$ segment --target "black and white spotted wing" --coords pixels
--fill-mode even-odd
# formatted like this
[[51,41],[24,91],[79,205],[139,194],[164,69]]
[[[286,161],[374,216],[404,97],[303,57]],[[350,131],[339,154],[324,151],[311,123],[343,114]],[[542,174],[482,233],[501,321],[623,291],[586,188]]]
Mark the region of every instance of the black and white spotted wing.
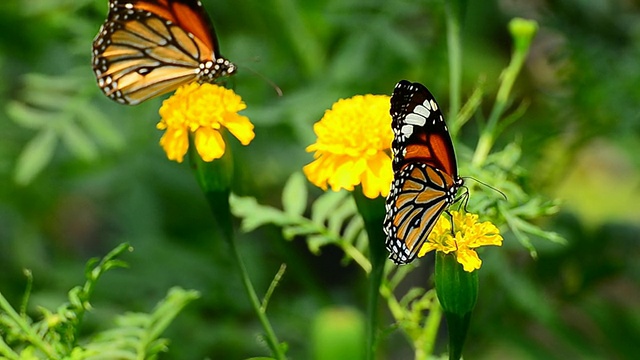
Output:
[[406,264],[413,260],[430,233],[440,215],[454,202],[457,191],[463,184],[463,180],[458,176],[454,148],[440,108],[432,94],[421,84],[402,80],[396,85],[391,100],[392,127],[394,134],[394,140],[392,144],[394,178],[389,195],[386,200],[386,216],[384,224],[384,231],[387,236],[386,246],[392,260],[398,264]]

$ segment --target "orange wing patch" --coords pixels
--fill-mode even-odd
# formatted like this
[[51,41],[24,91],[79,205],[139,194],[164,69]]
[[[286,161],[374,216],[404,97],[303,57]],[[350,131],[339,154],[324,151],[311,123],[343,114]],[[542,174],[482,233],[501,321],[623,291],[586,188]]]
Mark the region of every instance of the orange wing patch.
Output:
[[449,175],[453,174],[458,171],[454,168],[455,160],[456,159],[452,158],[454,154],[449,147],[450,140],[443,137],[443,135],[439,133],[435,133],[430,136],[429,143],[434,152],[434,156],[440,164],[435,164],[440,166],[444,172]]
[[145,1],[139,1],[134,4],[137,9],[144,10],[152,13],[163,19],[171,21],[193,35],[203,43],[209,51],[206,55],[206,59],[210,59],[214,49],[214,44],[210,33],[209,32],[210,25],[200,12],[198,12],[188,5],[183,3],[177,2],[170,4],[168,0],[157,0],[158,4]]

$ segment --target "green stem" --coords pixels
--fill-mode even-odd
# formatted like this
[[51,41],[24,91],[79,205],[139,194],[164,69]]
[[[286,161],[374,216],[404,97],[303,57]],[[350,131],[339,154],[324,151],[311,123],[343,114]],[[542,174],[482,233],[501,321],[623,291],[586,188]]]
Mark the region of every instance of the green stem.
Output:
[[233,170],[233,162],[229,148],[222,158],[209,162],[203,161],[194,149],[192,137],[190,139],[189,157],[192,169],[212,211],[215,225],[224,239],[228,243],[241,275],[242,282],[251,304],[262,326],[267,343],[274,357],[279,360],[286,359],[284,352],[266,315],[266,310],[262,309],[261,302],[256,293],[241,255],[237,247],[229,201]]
[[498,122],[506,109],[511,91],[517,77],[521,70],[529,51],[532,40],[537,30],[537,22],[516,18],[511,21],[509,25],[515,44],[510,63],[501,75],[501,81],[494,105],[489,117],[485,128],[481,133],[472,161],[473,167],[480,167],[486,159],[498,135]]
[[58,359],[59,357],[53,350],[50,345],[43,341],[29,325],[13,308],[2,294],[0,292],[0,309],[3,309],[6,314],[23,332],[27,340],[46,355],[50,359]]
[[272,352],[272,354],[276,359],[280,360],[287,359],[282,349],[275,333],[266,314],[266,309],[262,309],[260,301],[253,286],[247,270],[241,255],[237,247],[236,241],[233,239],[228,239],[229,244],[240,273],[245,290],[247,293],[252,306],[263,328],[263,329],[267,343]]
[[367,310],[367,322],[366,326],[367,336],[367,342],[366,355],[365,359],[370,360],[375,359],[377,334],[378,306],[380,290],[380,284],[381,284],[384,272],[384,263],[374,266],[371,273],[369,274]]
[[385,235],[383,231],[383,223],[385,215],[385,199],[381,197],[374,199],[370,199],[364,196],[360,187],[353,192],[353,195],[359,212],[363,219],[369,240],[369,256],[371,264],[371,271],[369,274],[367,301],[366,346],[365,359],[370,360],[375,359],[377,340],[378,306],[382,282],[387,255],[384,245]]
[[20,360],[20,356],[16,353],[5,343],[3,338],[1,336],[0,339],[0,353],[3,357],[1,358],[6,359],[4,358],[11,360]]
[[447,32],[447,39],[449,62],[450,96],[450,113],[448,118],[453,122],[450,131],[454,137],[458,130],[456,118],[461,108],[461,89],[462,67],[462,51],[461,28],[461,23],[464,12],[464,1],[458,2],[445,2]]
[[367,259],[365,255],[352,244],[342,240],[338,240],[338,244],[345,253],[357,263],[366,272],[364,273],[370,274],[372,270],[372,266],[371,262]]
[[422,348],[427,355],[430,356],[434,353],[435,345],[442,318],[442,309],[439,303],[436,299],[435,292],[431,291],[434,296],[429,308],[429,313],[424,325],[423,336]]

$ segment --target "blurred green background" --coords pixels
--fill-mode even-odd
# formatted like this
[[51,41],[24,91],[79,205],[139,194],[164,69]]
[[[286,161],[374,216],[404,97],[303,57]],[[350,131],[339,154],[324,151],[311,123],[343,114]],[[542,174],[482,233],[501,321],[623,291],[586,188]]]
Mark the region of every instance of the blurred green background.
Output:
[[[136,250],[125,258],[131,269],[111,271],[100,281],[84,331],[105,328],[114,313],[150,310],[172,285],[200,290],[203,298],[188,306],[167,332],[172,344],[164,359],[236,359],[269,354],[258,337],[261,330],[246,298],[225,244],[215,240],[210,211],[187,165],[168,161],[158,143],[161,133],[155,129],[161,98],[134,107],[120,106],[100,94],[91,69],[91,43],[107,12],[107,0],[6,0],[0,3],[0,125],[0,290],[16,307],[26,284],[21,269],[32,269],[36,280],[31,303],[54,307],[65,300],[67,290],[83,281],[83,265],[91,256],[100,256],[121,242],[130,242]],[[540,256],[535,260],[506,232],[504,248],[484,252],[480,296],[465,350],[469,358],[565,359],[570,358],[635,359],[640,337],[640,7],[635,1],[470,1],[464,27],[463,98],[467,98],[480,78],[485,82],[484,114],[491,108],[501,69],[508,63],[512,45],[506,25],[513,16],[535,19],[541,24],[528,61],[513,91],[514,103],[529,102],[528,113],[502,136],[497,147],[516,141],[523,147],[522,168],[530,173],[525,185],[530,191],[563,199],[562,212],[541,225],[566,237],[568,245],[534,242]],[[448,104],[448,72],[444,10],[442,1],[263,0],[245,1],[202,0],[217,29],[222,54],[240,66],[230,84],[248,105],[245,113],[256,126],[256,138],[248,148],[233,146],[236,165],[234,192],[277,206],[285,180],[313,158],[303,150],[316,139],[311,126],[335,100],[357,94],[389,94],[398,80],[405,78],[426,84],[445,108]],[[269,314],[280,339],[288,343],[291,358],[311,358],[311,322],[327,306],[365,307],[366,278],[357,266],[342,266],[340,250],[326,247],[320,257],[309,253],[303,241],[284,241],[276,226],[241,235],[240,245],[258,292],[263,294],[283,261],[289,267],[270,302]],[[380,358],[409,358],[412,353],[408,341],[392,330],[383,339]],[[460,146],[474,147],[478,131],[473,121],[463,129]],[[281,98],[265,78],[277,84],[285,94]],[[426,285],[429,272],[421,268],[424,278],[415,280]],[[392,325],[385,311],[381,324]],[[309,187],[315,197],[321,190]]]

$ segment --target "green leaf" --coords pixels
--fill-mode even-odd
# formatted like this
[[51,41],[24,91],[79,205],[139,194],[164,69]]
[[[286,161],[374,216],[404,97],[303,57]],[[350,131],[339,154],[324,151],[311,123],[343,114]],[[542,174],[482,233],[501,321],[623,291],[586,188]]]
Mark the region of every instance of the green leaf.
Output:
[[282,197],[283,209],[287,214],[296,215],[302,215],[306,209],[307,201],[307,194],[306,181],[304,176],[301,172],[296,172],[291,175],[284,187]]
[[348,197],[333,210],[328,219],[328,229],[334,233],[339,234],[344,226],[345,222],[349,220],[352,217],[357,214],[357,208],[354,201],[352,197]]
[[84,131],[77,126],[75,122],[69,120],[65,125],[61,132],[62,139],[67,147],[73,154],[82,159],[87,161],[97,159],[98,153],[95,143],[91,141]]
[[309,249],[312,253],[316,255],[320,254],[320,248],[326,245],[331,244],[336,242],[332,239],[326,236],[322,235],[312,235],[314,236],[309,236],[307,240],[307,245]]
[[87,132],[105,146],[110,149],[117,150],[121,149],[125,146],[125,141],[122,135],[105,116],[96,108],[87,104],[77,107],[78,119],[85,127]]
[[283,227],[283,235],[287,240],[291,240],[297,236],[304,236],[316,234],[318,233],[319,229],[310,223],[299,224]]
[[291,223],[291,218],[279,210],[271,207],[259,205],[255,198],[249,197],[240,197],[232,194],[230,197],[230,206],[234,215],[242,219],[241,228],[243,232],[250,232],[261,226],[272,223],[281,226]]
[[60,115],[41,110],[28,106],[22,102],[14,101],[10,101],[6,107],[7,115],[17,124],[23,127],[31,129],[41,129],[45,124],[49,124],[58,120]]
[[42,131],[29,141],[22,152],[18,157],[14,177],[15,181],[21,185],[25,185],[31,182],[44,168],[52,159],[57,142],[57,136],[54,130],[47,129]]
[[329,217],[335,210],[345,199],[349,194],[345,191],[336,192],[330,191],[326,192],[315,201],[312,206],[312,213],[311,219],[315,222],[319,224],[323,224],[327,221]]

